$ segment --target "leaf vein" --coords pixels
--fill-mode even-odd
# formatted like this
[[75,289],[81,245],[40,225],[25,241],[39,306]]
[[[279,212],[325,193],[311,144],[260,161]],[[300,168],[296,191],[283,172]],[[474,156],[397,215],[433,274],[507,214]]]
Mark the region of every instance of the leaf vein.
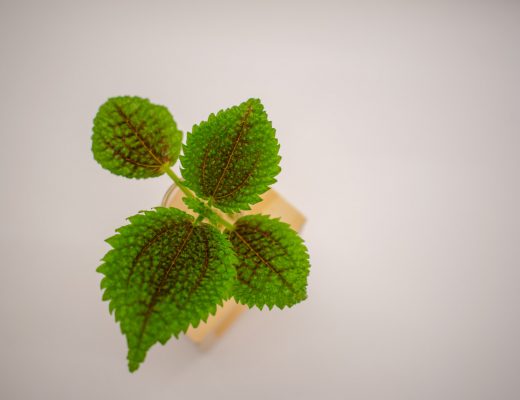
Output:
[[240,130],[238,134],[234,140],[233,146],[229,154],[224,168],[218,180],[213,192],[212,197],[214,197],[220,187],[221,183],[229,168],[232,159],[238,145],[242,137],[246,130],[247,121],[250,116],[252,112],[252,105],[249,105],[243,118],[241,124]]
[[257,151],[257,156],[255,161],[243,180],[234,188],[230,191],[229,192],[219,196],[215,196],[215,200],[220,200],[230,196],[234,194],[241,189],[246,186],[247,183],[255,171],[256,169],[259,158],[259,154]]
[[146,168],[156,169],[160,168],[160,165],[145,164],[136,161],[123,155],[121,151],[114,147],[110,142],[103,138],[103,142],[106,146],[112,150],[114,155],[136,166],[138,166]]
[[[116,104],[115,107],[117,112],[136,137],[147,151],[160,165],[163,163],[154,153],[151,148],[146,142],[139,132],[139,128],[134,125],[130,118],[119,105]],[[142,130],[142,125],[140,127]]]
[[281,273],[254,248],[246,239],[235,230],[233,232],[261,261],[266,266],[273,272],[274,272],[280,280],[292,293],[296,295],[296,293],[292,286]]
[[144,317],[143,322],[140,329],[138,340],[137,348],[140,348],[146,327],[151,316],[154,308],[158,300],[163,287],[169,275],[176,265],[176,261],[184,249],[195,228],[195,224],[191,224],[191,228],[190,229],[184,238],[182,243],[175,255],[170,265],[162,277],[154,293],[145,313]]

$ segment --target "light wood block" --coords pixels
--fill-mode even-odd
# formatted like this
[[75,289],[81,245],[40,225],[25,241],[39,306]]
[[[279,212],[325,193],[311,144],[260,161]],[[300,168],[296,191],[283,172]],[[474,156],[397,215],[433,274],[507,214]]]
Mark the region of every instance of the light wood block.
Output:
[[[230,299],[223,304],[223,306],[218,306],[216,314],[209,317],[206,323],[201,322],[197,328],[190,327],[186,334],[192,341],[205,347],[210,345],[223,334],[232,324],[240,314],[249,307],[237,303],[234,299]],[[303,214],[296,209],[274,190],[270,190],[261,196],[262,201],[252,206],[250,210],[236,214],[231,218],[221,215],[232,222],[242,216],[249,214],[260,214],[269,215],[274,218],[279,218],[283,221],[291,225],[294,230],[300,231],[305,222],[305,218]],[[175,207],[192,214],[191,210],[188,209],[182,200],[182,192],[173,184],[168,190],[163,198],[162,205],[166,207]]]

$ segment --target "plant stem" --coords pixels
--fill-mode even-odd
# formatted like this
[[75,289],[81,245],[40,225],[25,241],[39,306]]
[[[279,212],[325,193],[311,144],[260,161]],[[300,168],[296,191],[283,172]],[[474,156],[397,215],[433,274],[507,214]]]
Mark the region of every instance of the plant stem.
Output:
[[172,168],[165,168],[164,172],[165,171],[184,194],[189,197],[193,199],[194,195],[191,191],[191,190],[186,187],[180,177],[177,176],[171,169]]
[[[191,198],[195,197],[194,193],[184,185],[182,179],[178,176],[169,168],[164,168],[164,171],[173,181],[185,195]],[[232,231],[235,229],[234,225],[229,222],[223,218],[216,212],[213,209],[211,205],[211,199],[208,205],[213,212],[216,216],[220,224],[226,228],[227,230]],[[200,222],[201,217],[200,214],[196,221],[196,223]]]
[[234,231],[235,230],[235,226],[224,219],[217,214],[216,214],[218,218],[220,223],[228,230],[230,231]]

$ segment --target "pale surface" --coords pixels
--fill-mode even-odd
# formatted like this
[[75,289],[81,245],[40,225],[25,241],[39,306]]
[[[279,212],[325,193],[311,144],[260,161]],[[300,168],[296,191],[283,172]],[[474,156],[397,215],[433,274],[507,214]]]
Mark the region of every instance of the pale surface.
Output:
[[[520,131],[520,2],[364,1],[135,1],[5,1],[0,1],[0,166],[1,188],[0,257],[0,399],[71,400],[197,399],[514,400],[520,399],[520,214]],[[169,183],[168,176],[150,181],[127,181],[98,168],[90,153],[90,128],[96,109],[108,96],[137,93],[170,107],[184,132],[212,112],[254,96],[262,99],[276,128],[281,147],[283,169],[275,188],[308,217],[303,235],[309,246],[312,262],[308,300],[286,311],[248,311],[211,351],[202,352],[186,338],[153,347],[141,369],[131,376],[126,369],[126,343],[102,299],[96,267],[109,246],[103,240],[132,213],[158,205]]]

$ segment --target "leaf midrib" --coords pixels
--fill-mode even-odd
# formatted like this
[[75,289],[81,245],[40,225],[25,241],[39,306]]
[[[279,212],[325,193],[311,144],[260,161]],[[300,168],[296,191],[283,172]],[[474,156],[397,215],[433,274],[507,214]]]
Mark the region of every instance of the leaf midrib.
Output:
[[297,294],[293,287],[279,271],[269,262],[263,258],[261,254],[241,235],[236,230],[231,233],[236,235],[257,257],[261,260],[263,264],[267,266],[272,272],[276,274],[280,280],[289,291],[295,295]]
[[246,186],[247,183],[255,171],[259,160],[259,153],[257,152],[257,156],[254,163],[242,181],[237,185],[230,191],[224,194],[215,197],[215,200],[220,201],[223,199],[228,197],[234,194]]
[[130,118],[118,104],[114,104],[115,108],[119,115],[134,134],[138,140],[141,144],[152,157],[156,161],[161,165],[164,163],[155,154],[152,150],[150,146],[149,146],[141,135],[138,128],[133,124]]
[[[160,168],[160,165],[145,164],[137,161],[122,154],[120,150],[113,146],[113,144],[105,139],[106,138],[101,138],[101,139],[106,146],[110,149],[111,149],[114,155],[133,165],[154,170]],[[123,140],[123,142],[126,147],[126,144]]]
[[245,129],[247,121],[252,112],[252,106],[253,105],[249,104],[245,114],[241,122],[241,128],[239,133],[235,139],[231,151],[228,156],[225,166],[219,178],[211,196],[213,198],[214,198],[220,186],[224,176],[228,170],[237,147],[246,129]]
[[178,258],[184,249],[196,226],[192,224],[190,229],[183,240],[183,241],[166,272],[164,273],[158,286],[155,291],[144,315],[143,323],[142,323],[139,335],[138,340],[137,348],[140,348],[145,330],[147,326],[149,319],[158,300],[161,291],[170,273],[173,269],[175,265]]

